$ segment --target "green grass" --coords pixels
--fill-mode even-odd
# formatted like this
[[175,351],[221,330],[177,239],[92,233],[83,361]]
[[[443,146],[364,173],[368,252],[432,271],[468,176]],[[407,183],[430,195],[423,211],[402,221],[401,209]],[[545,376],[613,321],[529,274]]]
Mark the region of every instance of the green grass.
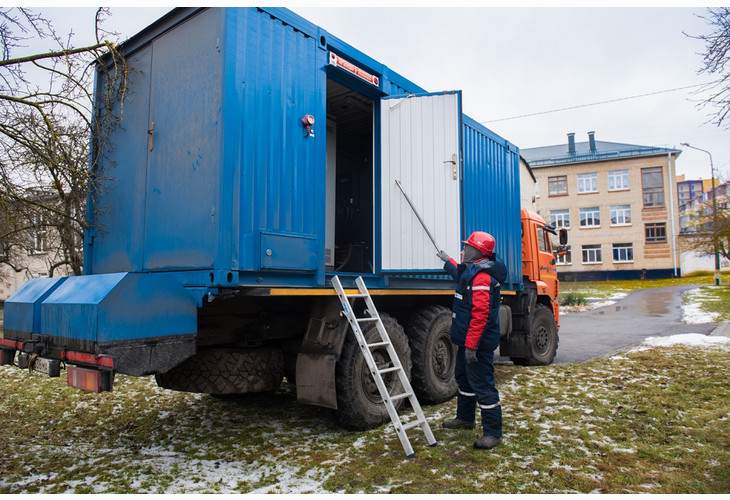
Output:
[[675,346],[634,352],[580,364],[539,367],[497,366],[496,373],[504,410],[504,442],[492,452],[472,448],[478,431],[445,431],[439,423],[455,413],[455,401],[423,408],[439,443],[432,449],[416,429],[408,432],[417,455],[407,459],[390,424],[365,432],[347,432],[332,424],[328,410],[298,404],[292,386],[286,385],[274,393],[227,400],[157,389],[152,379],[117,376],[114,393],[86,394],[67,387],[63,379],[49,379],[11,367],[0,367],[0,420],[3,424],[3,458],[0,462],[0,493],[167,493],[198,492],[491,493],[727,493],[730,489],[730,352],[726,349]]
[[[0,463],[0,493],[324,493],[333,492],[356,493],[727,493],[730,489],[730,356],[727,348],[675,347],[638,351],[579,364],[542,367],[497,366],[496,373],[504,410],[504,442],[490,453],[471,447],[478,431],[445,431],[439,423],[455,414],[455,401],[423,408],[439,444],[431,449],[416,429],[409,432],[417,456],[407,459],[390,424],[367,432],[346,432],[331,422],[329,410],[297,404],[294,388],[286,384],[272,394],[223,399],[158,389],[151,378],[116,377],[114,393],[89,394],[67,387],[64,378],[50,379],[11,367],[0,367],[0,418],[4,451]],[[647,287],[693,284],[712,285],[712,275],[677,279],[624,282],[561,283],[563,294],[574,293],[593,298],[605,298]],[[717,321],[730,321],[730,292],[727,286],[706,286],[685,295],[685,302],[716,314]]]

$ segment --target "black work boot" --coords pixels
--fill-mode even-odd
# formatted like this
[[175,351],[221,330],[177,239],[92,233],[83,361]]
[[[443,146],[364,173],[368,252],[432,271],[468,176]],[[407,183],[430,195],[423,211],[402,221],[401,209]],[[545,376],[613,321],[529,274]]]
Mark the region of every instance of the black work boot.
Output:
[[501,441],[501,437],[491,436],[485,435],[474,442],[474,447],[480,449],[491,449],[498,445]]
[[442,423],[443,428],[450,429],[473,429],[475,425],[475,421],[468,421],[459,419],[458,417],[454,419],[447,420]]

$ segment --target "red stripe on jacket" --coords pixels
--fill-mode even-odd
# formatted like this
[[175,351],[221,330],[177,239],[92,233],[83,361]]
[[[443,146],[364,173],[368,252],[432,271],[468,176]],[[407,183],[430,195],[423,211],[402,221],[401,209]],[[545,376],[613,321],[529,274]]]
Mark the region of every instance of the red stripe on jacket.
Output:
[[489,317],[491,292],[491,283],[492,279],[490,275],[483,272],[477,273],[472,282],[472,304],[471,319],[465,342],[465,347],[471,349],[476,350],[487,323]]

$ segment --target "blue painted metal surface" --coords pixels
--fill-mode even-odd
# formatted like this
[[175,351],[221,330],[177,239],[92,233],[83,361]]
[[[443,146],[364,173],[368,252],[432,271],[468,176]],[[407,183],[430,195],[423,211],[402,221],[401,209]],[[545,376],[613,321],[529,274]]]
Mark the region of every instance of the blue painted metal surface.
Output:
[[[57,288],[63,282],[65,278],[32,279],[26,283],[11,297],[4,302],[4,328],[6,332],[12,331],[25,334],[40,333],[41,302]],[[26,334],[23,338],[30,338]]]
[[177,282],[168,276],[161,274],[112,273],[102,275],[69,277],[41,303],[41,317],[40,334],[55,337],[66,337],[83,341],[99,343],[189,334],[197,332],[197,307],[192,295]]
[[468,236],[473,231],[487,231],[495,237],[497,254],[504,260],[509,270],[505,289],[514,290],[523,290],[522,272],[519,167],[519,153],[517,148],[472,119],[465,117],[463,127],[463,138],[464,142],[463,157],[464,178],[463,187],[463,214],[464,234]]

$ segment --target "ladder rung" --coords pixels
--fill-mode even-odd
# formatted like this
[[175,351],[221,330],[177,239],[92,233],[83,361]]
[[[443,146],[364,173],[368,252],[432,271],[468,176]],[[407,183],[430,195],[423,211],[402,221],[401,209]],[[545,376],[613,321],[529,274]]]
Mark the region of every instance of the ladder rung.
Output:
[[398,367],[394,366],[395,367],[385,368],[387,369],[378,370],[379,373],[382,374],[393,372],[400,370],[402,368]]
[[418,421],[411,422],[404,425],[402,427],[404,431],[421,426],[424,422],[423,420],[416,420]]
[[345,297],[349,299],[352,298],[363,298],[368,297],[368,294],[353,294],[345,293]]
[[400,394],[393,396],[392,395],[390,399],[393,401],[395,401],[407,398],[413,395],[412,394],[411,392],[405,392],[407,393]]
[[371,348],[387,346],[388,345],[390,345],[390,342],[384,341],[382,342],[380,342],[368,344],[366,345]]

